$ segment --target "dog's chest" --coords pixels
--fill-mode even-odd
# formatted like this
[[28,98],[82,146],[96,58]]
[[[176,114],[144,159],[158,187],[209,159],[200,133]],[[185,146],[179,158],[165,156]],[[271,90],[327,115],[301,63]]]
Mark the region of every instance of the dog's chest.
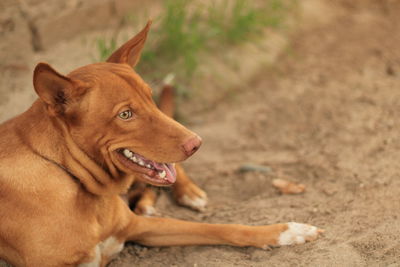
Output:
[[121,251],[122,251],[123,247],[124,247],[124,243],[119,242],[115,237],[111,236],[102,242],[96,245],[95,250],[95,256],[94,258],[91,262],[85,263],[80,264],[79,267],[96,267],[100,266],[102,258],[104,257],[105,258],[110,259]]

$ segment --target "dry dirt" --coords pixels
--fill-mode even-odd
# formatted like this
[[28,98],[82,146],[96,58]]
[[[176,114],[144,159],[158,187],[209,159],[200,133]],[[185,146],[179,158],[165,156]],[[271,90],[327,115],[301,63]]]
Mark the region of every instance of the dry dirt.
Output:
[[[197,213],[175,205],[165,190],[161,192],[156,208],[165,216],[211,223],[240,223],[254,225],[291,221],[311,223],[325,229],[325,235],[317,241],[303,245],[275,249],[268,251],[251,248],[235,248],[227,246],[204,246],[150,248],[128,243],[122,254],[108,266],[297,266],[400,266],[400,225],[399,221],[400,199],[400,141],[398,137],[400,118],[399,102],[400,98],[400,5],[398,1],[370,0],[345,1],[319,0],[307,0],[302,3],[302,18],[296,31],[291,37],[289,53],[284,53],[273,68],[265,68],[244,91],[210,111],[191,115],[192,124],[187,125],[203,137],[204,144],[201,150],[185,164],[193,179],[209,194],[209,206],[205,212]],[[280,195],[270,184],[275,177],[283,177],[306,184],[306,193],[299,195]],[[241,173],[236,170],[245,162],[271,167],[270,173],[249,172]]]

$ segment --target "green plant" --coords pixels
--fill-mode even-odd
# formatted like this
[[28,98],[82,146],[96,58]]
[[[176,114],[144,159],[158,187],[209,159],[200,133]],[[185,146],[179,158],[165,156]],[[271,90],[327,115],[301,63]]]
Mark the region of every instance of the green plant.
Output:
[[98,38],[96,42],[97,46],[98,54],[98,61],[100,61],[101,62],[106,60],[112,53],[116,48],[117,46],[115,38],[110,38],[112,39],[108,40],[104,38]]
[[165,2],[165,11],[162,16],[158,19],[156,28],[153,32],[153,42],[145,48],[142,57],[141,63],[138,67],[139,72],[156,80],[162,79],[166,74],[172,71],[177,75],[177,79],[181,80],[185,77],[191,77],[198,65],[199,54],[204,50],[204,34],[200,28],[202,19],[198,10],[188,13],[188,6],[191,1],[179,0],[169,0]]
[[279,27],[283,20],[283,12],[285,9],[281,0],[270,0],[257,5],[253,2],[242,0],[226,1],[216,1],[208,8],[208,26],[212,29],[213,33],[222,43],[229,44],[237,44],[243,42],[249,41],[249,38],[253,38],[262,32],[265,27]]
[[[210,54],[216,55],[226,46],[239,44],[255,38],[260,35],[265,27],[277,27],[281,25],[284,17],[285,6],[283,0],[254,1],[242,0],[214,0],[208,5],[202,4],[198,1],[186,0],[165,0],[164,5],[164,11],[160,17],[156,19],[155,26],[150,35],[151,40],[143,51],[141,61],[137,69],[148,81],[161,81],[169,72],[174,72],[178,83],[184,86],[190,85],[191,76],[195,73],[203,55]],[[104,39],[99,39],[97,43],[100,57],[103,61],[116,47],[115,37],[108,42]]]

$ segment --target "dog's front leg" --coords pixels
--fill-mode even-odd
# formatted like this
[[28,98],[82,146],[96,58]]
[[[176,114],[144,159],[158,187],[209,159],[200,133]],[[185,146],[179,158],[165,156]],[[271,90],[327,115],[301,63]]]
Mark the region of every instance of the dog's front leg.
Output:
[[249,226],[234,224],[211,224],[191,222],[166,218],[151,218],[138,216],[134,216],[127,232],[127,240],[150,246],[198,245],[219,244],[238,246],[252,246],[262,248],[266,248],[269,246],[275,246],[299,244],[316,239],[322,231],[318,229],[314,226],[292,222],[288,223],[276,224],[264,226]]
[[201,189],[190,179],[181,165],[177,163],[175,166],[177,174],[177,178],[176,183],[172,186],[173,190],[173,194],[176,201],[180,204],[188,207],[198,211],[203,211],[207,203],[207,194]]

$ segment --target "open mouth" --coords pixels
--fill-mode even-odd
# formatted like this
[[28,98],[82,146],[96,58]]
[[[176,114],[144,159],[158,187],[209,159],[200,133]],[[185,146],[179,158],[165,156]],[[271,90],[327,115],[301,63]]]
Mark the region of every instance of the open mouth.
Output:
[[159,163],[148,159],[126,148],[117,150],[118,159],[123,165],[133,171],[142,173],[144,178],[151,184],[164,185],[168,185],[173,184],[176,180],[176,171],[173,164],[169,163]]

